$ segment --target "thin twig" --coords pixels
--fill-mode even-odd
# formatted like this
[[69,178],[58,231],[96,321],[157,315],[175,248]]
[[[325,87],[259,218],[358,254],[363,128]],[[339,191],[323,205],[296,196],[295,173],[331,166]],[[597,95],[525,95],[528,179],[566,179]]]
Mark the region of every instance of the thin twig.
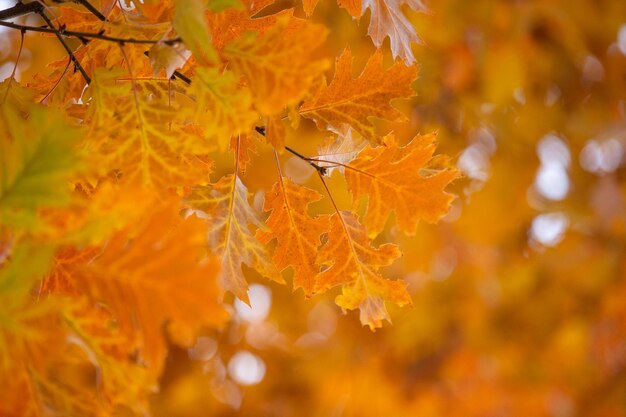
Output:
[[[327,174],[327,168],[318,165],[310,158],[303,155],[291,148],[285,145],[284,149],[289,152],[308,163],[311,166],[321,175],[323,176]],[[261,135],[266,137],[266,130],[265,126],[255,126],[255,131]]]
[[60,77],[57,80],[53,86],[48,92],[39,102],[43,104],[54,91],[58,86],[63,78],[67,72],[72,61],[70,57],[68,57],[68,62]]

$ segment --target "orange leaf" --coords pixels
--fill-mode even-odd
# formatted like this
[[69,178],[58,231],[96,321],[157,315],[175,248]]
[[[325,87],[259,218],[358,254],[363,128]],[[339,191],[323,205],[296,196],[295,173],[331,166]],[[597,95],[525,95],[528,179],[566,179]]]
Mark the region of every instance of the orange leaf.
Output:
[[428,170],[436,146],[434,142],[436,134],[415,137],[406,147],[398,147],[392,135],[384,137],[385,146],[373,148],[368,146],[349,164],[345,173],[348,186],[356,199],[368,195],[367,212],[363,220],[367,227],[369,236],[373,238],[382,231],[391,212],[395,212],[399,229],[410,235],[414,235],[419,219],[434,223],[447,213],[454,196],[444,191],[445,187],[459,175],[456,169]]
[[267,117],[265,140],[270,144],[279,152],[283,151],[285,145],[286,135],[286,130],[282,120],[279,116]]
[[368,325],[372,330],[382,326],[382,319],[391,320],[385,307],[385,301],[395,302],[400,307],[411,303],[410,297],[406,289],[406,282],[399,280],[388,280],[382,277],[379,271],[380,267],[389,265],[402,254],[395,244],[384,244],[377,248],[371,247],[371,241],[366,235],[364,228],[351,212],[339,212],[332,215],[330,220],[331,226],[328,236],[328,241],[319,252],[317,259],[318,264],[328,267],[315,277],[315,291],[322,291],[338,285],[342,285],[342,294],[336,298],[336,303],[345,310],[360,309],[360,320],[363,325]]
[[[243,175],[246,171],[251,162],[251,154],[257,154],[257,143],[253,135],[241,134],[242,135],[232,136],[230,142],[230,150],[236,153],[238,158],[238,162],[237,160],[239,170]],[[239,151],[237,151],[237,146],[241,147]]]
[[262,114],[269,115],[275,114],[287,106],[299,102],[312,86],[314,80],[327,68],[327,60],[314,60],[314,53],[322,44],[326,38],[327,30],[322,26],[286,15],[278,19],[274,25],[262,35],[249,31],[225,46],[224,53],[232,69],[246,78],[253,96],[255,106]]
[[121,232],[114,235],[100,254],[86,263],[65,265],[78,288],[90,295],[92,299],[107,305],[114,313],[122,331],[131,339],[135,339],[144,361],[155,368],[157,376],[166,356],[167,343],[162,331],[165,324],[174,341],[186,347],[194,341],[196,332],[203,326],[220,326],[227,316],[219,301],[221,296],[215,284],[215,277],[218,268],[214,258],[201,259],[206,245],[202,221],[194,217],[183,219],[178,216],[176,206],[158,210],[138,226],[126,233]]
[[321,199],[321,195],[313,190],[296,184],[285,177],[281,177],[266,196],[263,210],[272,212],[267,220],[267,224],[270,230],[257,232],[257,236],[261,242],[267,243],[275,238],[278,242],[273,257],[274,264],[281,270],[291,266],[294,272],[293,289],[302,288],[306,296],[312,295],[314,288],[314,277],[319,271],[315,261],[320,242],[320,236],[328,230],[328,216],[311,217],[307,212],[308,205]]
[[410,86],[417,76],[417,66],[408,67],[400,63],[395,64],[387,70],[382,69],[382,53],[378,50],[371,56],[360,76],[353,80],[351,75],[353,59],[349,48],[346,48],[336,62],[335,76],[331,83],[318,91],[314,98],[305,102],[300,110],[301,115],[315,120],[318,126],[323,129],[329,127],[340,129],[342,124],[348,124],[368,140],[375,142],[377,138],[374,125],[368,120],[372,117],[376,117],[393,121],[403,121],[407,118],[390,104],[390,100],[397,98],[409,98],[415,95]]

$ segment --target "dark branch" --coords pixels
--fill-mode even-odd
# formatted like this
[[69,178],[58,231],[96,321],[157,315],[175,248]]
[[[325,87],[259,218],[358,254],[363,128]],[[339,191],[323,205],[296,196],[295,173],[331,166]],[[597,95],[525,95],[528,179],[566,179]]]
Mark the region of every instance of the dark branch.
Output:
[[25,4],[21,3],[18,3],[14,6],[10,8],[0,11],[0,21],[9,19],[21,16],[26,14],[33,13],[39,13],[39,11],[43,10],[43,6],[37,2],[33,2]]
[[[0,21],[0,26],[7,27],[28,32],[29,31],[47,33],[58,33],[62,36],[69,37],[73,37],[81,39],[96,39],[120,43],[148,44],[152,45],[161,42],[168,45],[172,45],[183,41],[179,38],[176,38],[162,41],[156,40],[139,39],[131,38],[122,38],[110,36],[100,33],[94,33],[73,31],[67,30],[63,28],[59,29],[47,27],[31,26],[16,24],[16,23]],[[28,3],[31,4],[39,4],[37,3]]]

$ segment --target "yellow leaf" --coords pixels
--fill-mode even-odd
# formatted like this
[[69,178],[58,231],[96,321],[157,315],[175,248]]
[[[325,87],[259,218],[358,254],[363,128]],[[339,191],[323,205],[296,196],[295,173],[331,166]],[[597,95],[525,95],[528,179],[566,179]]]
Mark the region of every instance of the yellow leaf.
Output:
[[327,66],[327,61],[315,59],[315,53],[325,40],[327,31],[324,27],[286,15],[278,19],[274,25],[262,35],[251,32],[245,33],[225,46],[224,53],[234,71],[244,76],[252,92],[255,107],[264,115],[273,115],[290,105],[300,101],[312,85],[315,78],[320,76]]
[[[140,84],[136,82],[134,90],[130,82],[117,79],[119,72],[100,69],[95,72],[92,82],[94,94],[105,96],[107,100],[98,102],[94,95],[94,110],[87,113],[91,115],[89,139],[98,154],[97,162],[108,170],[120,170],[124,182],[165,190],[169,187],[192,184],[208,177],[209,168],[202,158],[211,147],[208,143],[186,131],[183,119],[174,104],[169,102],[168,82],[144,81]],[[108,111],[100,107],[111,107]]]
[[407,118],[390,104],[390,100],[397,98],[409,98],[415,95],[410,86],[417,76],[417,67],[413,66],[408,67],[400,63],[395,63],[389,70],[384,70],[382,64],[382,53],[378,50],[370,57],[361,75],[353,80],[351,75],[353,58],[350,51],[347,47],[336,62],[335,77],[327,87],[320,89],[312,99],[305,101],[300,110],[302,116],[315,120],[318,126],[323,129],[330,127],[340,129],[342,124],[348,124],[368,140],[375,142],[378,138],[373,124],[369,120],[372,116],[393,121],[403,121]]
[[220,179],[217,183],[205,186],[195,186],[185,200],[185,204],[195,210],[201,211],[208,217],[209,223],[208,243],[211,250],[218,258],[220,263],[219,281],[225,290],[231,291],[240,299],[248,302],[247,287],[247,282],[242,270],[242,264],[246,264],[264,276],[278,282],[283,282],[282,278],[270,261],[266,248],[258,241],[250,230],[250,225],[262,230],[264,226],[257,214],[248,202],[248,191],[237,175],[228,175]]
[[317,263],[327,268],[315,276],[315,291],[323,291],[338,285],[342,285],[342,294],[336,298],[336,303],[345,310],[360,309],[360,320],[363,325],[368,325],[372,330],[382,326],[382,320],[391,320],[385,307],[385,301],[393,302],[400,306],[410,304],[411,300],[406,288],[406,282],[399,280],[388,280],[382,277],[379,271],[380,267],[389,265],[402,254],[395,244],[384,244],[377,248],[372,247],[363,227],[351,212],[339,212],[332,215],[330,221],[330,229],[327,242],[321,249],[317,257]]
[[231,137],[251,129],[258,116],[255,111],[251,109],[252,99],[248,88],[238,86],[237,80],[232,72],[227,71],[222,74],[215,68],[197,68],[195,77],[192,82],[191,91],[196,97],[196,109],[194,122],[199,123],[204,130],[206,139],[219,145],[219,149],[223,151],[227,149]]
[[278,240],[272,260],[278,268],[283,269],[291,266],[294,272],[293,285],[295,289],[302,288],[306,296],[312,295],[314,288],[314,278],[320,270],[315,261],[320,243],[320,236],[328,231],[328,216],[311,217],[307,212],[308,205],[321,199],[321,195],[313,190],[296,184],[285,177],[281,177],[266,196],[264,206],[264,211],[272,211],[267,221],[268,231],[257,231],[257,236],[261,242],[266,243],[274,239]]
[[367,212],[363,220],[370,237],[374,237],[382,231],[391,212],[395,212],[399,229],[408,234],[413,235],[420,220],[425,220],[431,223],[436,222],[447,213],[454,198],[452,194],[445,192],[445,187],[460,175],[454,168],[438,169],[431,169],[430,165],[436,146],[434,142],[435,134],[415,137],[406,147],[398,147],[392,135],[384,137],[384,146],[375,147],[367,146],[347,167],[345,174],[348,187],[356,199],[364,196],[368,196]]
[[286,130],[281,117],[277,116],[267,117],[265,140],[270,144],[279,152],[282,152],[284,149],[286,137]]

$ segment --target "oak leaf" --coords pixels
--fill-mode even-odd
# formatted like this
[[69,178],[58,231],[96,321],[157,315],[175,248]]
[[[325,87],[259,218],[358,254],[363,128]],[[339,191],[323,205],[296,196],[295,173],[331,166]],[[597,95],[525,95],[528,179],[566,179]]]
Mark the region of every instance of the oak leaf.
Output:
[[[88,295],[90,299],[107,306],[113,313],[129,344],[138,350],[141,358],[159,375],[167,350],[167,343],[163,331],[164,325],[174,342],[187,347],[193,343],[196,333],[204,326],[219,327],[227,317],[220,303],[221,295],[214,280],[218,267],[214,258],[205,256],[205,234],[202,227],[203,222],[194,217],[183,219],[178,214],[176,204],[167,203],[162,206],[157,206],[151,214],[129,229],[114,234],[103,249],[87,262],[73,263],[56,263],[66,269],[62,272],[76,289]],[[84,258],[70,252],[71,259],[80,260]],[[92,247],[84,249],[93,253]]]
[[208,177],[209,167],[202,158],[212,145],[187,132],[181,115],[168,99],[170,93],[167,82],[149,81],[133,84],[118,80],[122,72],[99,69],[94,74],[92,82],[87,93],[94,100],[89,100],[88,121],[90,128],[89,140],[97,153],[102,159],[100,164],[120,171],[125,182],[165,190],[169,187],[191,184]]
[[257,232],[258,239],[265,244],[276,238],[277,243],[272,260],[279,269],[284,269],[291,266],[294,272],[293,279],[294,290],[302,287],[306,296],[312,295],[314,291],[314,279],[319,271],[316,261],[317,251],[321,243],[320,236],[328,231],[328,216],[321,216],[311,217],[307,212],[308,205],[321,199],[321,195],[313,190],[296,184],[287,178],[282,176],[265,198],[264,211],[272,211],[266,222],[269,230]]
[[406,282],[399,280],[387,280],[379,273],[379,268],[390,264],[402,254],[396,245],[387,243],[376,248],[371,245],[371,241],[367,236],[364,228],[351,212],[337,212],[331,216],[327,243],[321,248],[317,257],[317,263],[326,268],[315,277],[315,291],[323,291],[338,285],[342,285],[342,294],[335,299],[336,303],[345,310],[360,309],[360,320],[363,325],[368,325],[372,330],[382,326],[382,320],[390,320],[389,315],[385,307],[385,301],[392,302],[400,306],[410,304],[411,300],[406,288]]
[[230,291],[242,300],[248,302],[247,283],[242,268],[242,264],[246,264],[264,276],[278,282],[284,281],[269,259],[268,251],[263,244],[256,239],[249,227],[253,226],[262,230],[264,226],[255,210],[248,203],[248,191],[237,175],[232,174],[221,178],[217,183],[204,186],[195,186],[184,200],[184,204],[194,210],[202,212],[209,222],[208,243],[210,249],[217,257],[221,267],[218,279],[224,290]]
[[327,61],[315,59],[315,53],[325,40],[328,31],[323,27],[285,14],[279,18],[271,28],[261,35],[248,31],[226,45],[223,52],[229,63],[229,67],[246,79],[252,93],[255,107],[264,115],[274,115],[284,108],[301,100],[315,81],[327,67]]
[[217,143],[222,151],[226,150],[229,144],[230,138],[250,129],[258,116],[252,108],[252,98],[249,89],[238,86],[238,81],[233,73],[228,71],[221,73],[215,68],[197,68],[191,87],[191,93],[196,97],[196,108],[194,120],[204,129],[204,135],[208,141]]
[[368,34],[377,48],[381,47],[385,38],[389,36],[392,53],[394,58],[399,57],[408,65],[415,63],[415,58],[411,50],[411,42],[423,43],[417,35],[413,26],[404,15],[401,9],[404,4],[407,4],[412,10],[426,12],[427,8],[423,4],[421,0],[363,0],[362,8],[363,12],[369,8],[371,13]]
[[336,62],[334,78],[328,86],[321,88],[313,98],[304,102],[299,112],[302,116],[315,120],[318,126],[323,129],[330,128],[340,129],[342,125],[347,124],[367,139],[375,143],[378,139],[374,126],[370,120],[371,116],[394,121],[403,121],[407,118],[390,104],[390,100],[398,98],[409,98],[415,95],[410,85],[417,77],[417,66],[408,67],[400,63],[395,63],[391,68],[384,70],[382,64],[382,53],[378,50],[370,57],[363,71],[357,79],[351,77],[353,59],[349,48],[346,48]]
[[370,237],[374,237],[382,231],[391,212],[395,212],[399,229],[408,234],[413,235],[420,220],[434,223],[447,213],[454,198],[452,194],[445,192],[445,187],[459,175],[457,170],[452,168],[442,169],[430,169],[430,164],[436,147],[434,134],[415,137],[410,143],[403,147],[398,147],[392,134],[384,137],[384,146],[374,147],[367,145],[348,166],[345,173],[347,183],[356,200],[364,196],[368,196],[367,211],[363,220]]

